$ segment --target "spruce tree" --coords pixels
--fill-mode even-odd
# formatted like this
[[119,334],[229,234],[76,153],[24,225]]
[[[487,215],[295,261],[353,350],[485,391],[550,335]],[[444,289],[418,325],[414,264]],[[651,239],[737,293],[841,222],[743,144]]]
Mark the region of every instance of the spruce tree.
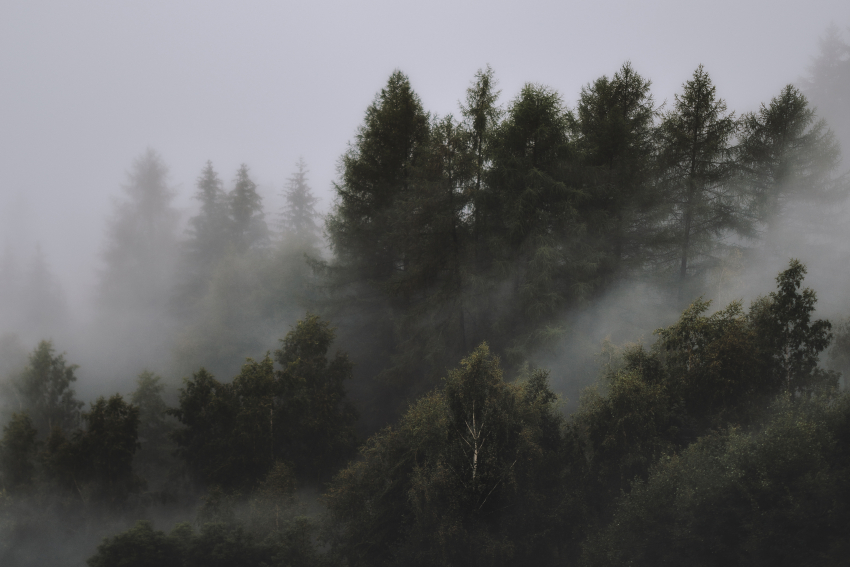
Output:
[[262,199],[256,191],[256,185],[250,178],[247,164],[242,164],[237,172],[234,187],[228,195],[232,240],[237,252],[244,252],[250,249],[263,246],[268,238],[268,232],[264,217],[262,205]]
[[227,196],[223,190],[221,180],[213,167],[212,162],[208,161],[197,181],[197,191],[195,197],[201,204],[200,213],[190,220],[191,236],[189,247],[191,261],[199,268],[203,265],[215,264],[225,252],[227,247],[227,234],[228,224],[227,211],[228,207]]
[[168,170],[158,154],[150,148],[135,161],[127,182],[123,187],[125,199],[116,206],[115,213],[108,226],[108,241],[103,256],[105,267],[101,281],[101,306],[122,311],[164,308],[170,291],[177,248],[177,228],[180,214],[172,207],[173,192],[167,183]]
[[351,282],[371,282],[378,285],[384,284],[398,271],[405,269],[410,259],[399,245],[397,229],[395,205],[399,197],[410,190],[411,177],[420,148],[426,143],[428,135],[428,118],[417,95],[413,90],[407,77],[399,71],[395,71],[367,110],[364,123],[359,129],[354,141],[342,159],[340,169],[341,179],[335,186],[339,198],[334,211],[329,217],[327,225],[330,243],[340,267],[345,268],[348,273],[345,279]]
[[317,222],[320,215],[315,211],[315,206],[318,202],[307,182],[308,169],[302,157],[296,165],[297,169],[288,180],[286,189],[283,194],[286,203],[281,215],[281,221],[282,227],[287,234],[308,247],[314,247],[319,241],[321,237],[321,230]]
[[823,119],[818,120],[814,110],[800,90],[789,84],[767,106],[762,105],[758,112],[745,114],[741,119],[742,127],[741,142],[738,148],[738,160],[742,170],[742,181],[751,195],[752,214],[756,221],[768,227],[778,224],[787,205],[794,201],[816,201],[827,202],[832,198],[841,196],[834,176],[840,157],[840,147]]
[[847,110],[850,106],[850,45],[841,30],[835,25],[831,25],[819,39],[819,53],[812,61],[806,77],[802,81],[802,89],[808,99],[817,110],[818,114],[826,120],[834,131],[844,151],[845,167],[847,166],[847,153],[850,146],[850,114]]
[[654,189],[655,118],[658,112],[650,92],[651,82],[638,75],[628,61],[617,72],[612,79],[604,76],[583,88],[578,102],[573,129],[583,169],[582,173],[588,196],[581,206],[584,218],[590,221],[592,236],[596,238],[604,256],[599,273],[607,283],[628,269],[640,267],[652,243],[653,227],[658,210],[659,198]]
[[544,86],[528,84],[511,104],[505,118],[494,135],[492,166],[488,173],[488,185],[494,200],[498,222],[491,228],[493,257],[490,267],[490,277],[497,281],[507,280],[511,295],[501,313],[491,313],[489,325],[511,330],[518,356],[524,356],[532,336],[543,336],[536,331],[547,326],[558,310],[577,301],[586,294],[595,269],[596,259],[583,238],[585,227],[576,207],[581,196],[575,175],[574,153],[569,134],[570,115],[557,92]]
[[745,230],[739,201],[731,182],[735,171],[731,143],[738,126],[733,113],[727,112],[726,102],[716,96],[716,88],[701,64],[684,86],[682,94],[675,95],[674,109],[664,115],[660,130],[661,156],[667,203],[670,209],[668,261],[678,266],[679,298],[684,299],[684,286],[688,277],[704,266],[699,263],[713,254],[722,236],[732,229]]

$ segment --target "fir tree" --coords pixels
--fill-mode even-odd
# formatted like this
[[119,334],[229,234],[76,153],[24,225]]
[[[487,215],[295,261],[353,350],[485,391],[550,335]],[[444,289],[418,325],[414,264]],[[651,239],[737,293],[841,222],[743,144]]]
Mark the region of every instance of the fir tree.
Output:
[[108,242],[103,256],[105,267],[101,281],[101,303],[104,307],[121,310],[136,309],[148,311],[165,307],[170,290],[177,248],[177,237],[176,233],[179,214],[171,205],[174,194],[167,184],[168,171],[157,152],[150,148],[134,162],[127,184],[123,186],[125,200],[118,204],[108,228]]
[[583,216],[593,228],[591,233],[598,238],[605,258],[600,268],[601,275],[608,284],[628,268],[637,268],[644,261],[651,246],[659,201],[653,176],[655,119],[658,112],[650,92],[650,82],[635,72],[629,61],[610,79],[604,76],[582,89],[573,126],[589,198],[581,205]]
[[315,246],[321,238],[321,231],[316,221],[320,215],[315,211],[315,206],[318,202],[307,182],[308,169],[302,157],[296,165],[297,171],[288,179],[287,186],[283,194],[286,203],[281,215],[281,223],[284,231],[309,247]]
[[682,94],[675,95],[674,109],[665,114],[660,129],[663,174],[667,201],[672,213],[669,228],[669,261],[678,265],[679,299],[684,299],[684,286],[689,276],[702,267],[699,261],[712,256],[721,237],[732,229],[745,230],[739,203],[731,182],[735,171],[731,143],[738,126],[733,113],[729,113],[725,102],[716,96],[716,89],[701,64],[684,86]]
[[745,114],[742,118],[742,139],[737,151],[746,190],[751,192],[752,214],[758,222],[769,227],[778,224],[789,201],[827,201],[846,195],[846,191],[839,195],[840,186],[833,176],[840,158],[840,147],[823,119],[817,119],[814,109],[810,107],[806,98],[796,87],[789,85],[767,105],[762,105],[758,112]]
[[237,173],[234,186],[229,195],[229,209],[233,242],[237,251],[244,252],[250,249],[263,246],[268,238],[268,231],[265,223],[261,197],[256,191],[256,185],[250,178],[247,165],[242,164]]

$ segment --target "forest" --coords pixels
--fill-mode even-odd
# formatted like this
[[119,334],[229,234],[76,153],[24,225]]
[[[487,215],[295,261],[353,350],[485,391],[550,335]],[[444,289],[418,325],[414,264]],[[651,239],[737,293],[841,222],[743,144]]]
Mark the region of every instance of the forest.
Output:
[[[429,113],[403,72],[394,71],[374,97],[339,164],[330,214],[319,215],[306,161],[300,160],[282,192],[283,209],[268,212],[245,163],[228,184],[211,161],[202,166],[196,184],[197,211],[183,223],[164,158],[149,148],[132,164],[108,225],[97,292],[97,313],[85,329],[68,320],[55,279],[42,255],[21,271],[8,248],[0,267],[0,316],[11,332],[0,337],[0,564],[7,565],[172,566],[595,565],[845,565],[850,551],[850,399],[850,297],[824,311],[806,276],[817,265],[850,266],[845,240],[850,174],[841,150],[850,146],[850,46],[837,29],[828,31],[804,81],[786,86],[755,110],[735,113],[701,64],[669,102],[654,99],[650,82],[630,62],[584,86],[573,107],[546,85],[529,83],[501,106],[497,75],[488,65],[473,76],[455,116]],[[93,374],[110,375],[119,391],[101,391],[75,361],[75,350],[102,353]]]

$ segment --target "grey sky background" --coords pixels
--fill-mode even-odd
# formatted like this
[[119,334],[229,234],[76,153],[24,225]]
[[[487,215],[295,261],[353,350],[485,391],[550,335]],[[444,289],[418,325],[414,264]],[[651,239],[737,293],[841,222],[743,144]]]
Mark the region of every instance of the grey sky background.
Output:
[[80,309],[88,300],[103,243],[105,221],[133,160],[149,146],[157,150],[170,168],[178,208],[192,215],[195,179],[208,158],[229,184],[241,162],[247,163],[266,200],[267,214],[277,212],[280,191],[300,155],[309,163],[311,184],[325,211],[330,207],[337,160],[353,137],[368,105],[395,67],[407,73],[429,112],[454,114],[476,70],[489,63],[497,73],[504,103],[514,97],[525,82],[538,82],[557,89],[571,107],[583,85],[631,60],[636,70],[652,81],[656,101],[670,101],[699,63],[704,64],[730,108],[740,112],[754,110],[803,74],[827,25],[850,26],[850,3],[845,0],[784,1],[524,2],[413,2],[391,1],[329,2],[95,1],[53,2],[5,0],[0,7],[0,243],[15,248],[20,263],[30,261],[38,241],[73,305]]

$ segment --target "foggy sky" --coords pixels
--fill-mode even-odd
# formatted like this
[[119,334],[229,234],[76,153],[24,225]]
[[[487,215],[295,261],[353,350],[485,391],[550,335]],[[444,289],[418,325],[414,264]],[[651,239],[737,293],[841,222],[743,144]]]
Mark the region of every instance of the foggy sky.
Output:
[[330,205],[336,163],[362,121],[364,110],[395,68],[405,71],[429,112],[458,114],[458,104],[477,69],[489,63],[497,73],[504,103],[514,97],[525,82],[539,82],[557,89],[571,107],[583,85],[631,60],[637,72],[652,80],[656,101],[670,100],[702,62],[730,107],[739,113],[754,110],[802,75],[817,49],[817,39],[829,24],[850,25],[850,3],[845,0],[737,2],[630,1],[606,2],[320,2],[100,1],[48,2],[8,0],[0,10],[0,245],[15,246],[20,261],[30,261],[38,241],[74,306],[84,304],[98,266],[107,217],[133,160],[149,146],[157,150],[171,169],[171,183],[179,193],[175,204],[189,215],[194,205],[195,180],[206,160],[210,159],[228,185],[241,162],[247,163],[271,214],[281,205],[276,196],[301,155],[309,163],[311,184],[325,211]]

